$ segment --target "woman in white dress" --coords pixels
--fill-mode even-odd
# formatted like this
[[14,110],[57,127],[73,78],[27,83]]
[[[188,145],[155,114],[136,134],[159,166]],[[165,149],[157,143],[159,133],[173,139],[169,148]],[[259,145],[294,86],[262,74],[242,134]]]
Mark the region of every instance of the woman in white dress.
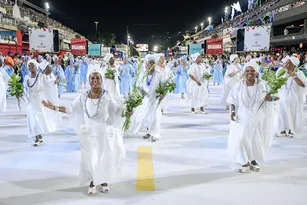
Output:
[[302,137],[304,130],[304,106],[306,91],[307,83],[307,79],[302,71],[295,71],[295,69],[299,64],[299,59],[295,57],[286,57],[284,60],[287,72],[284,77],[290,76],[287,81],[285,85],[281,88],[279,92],[280,100],[277,105],[277,109],[278,113],[275,124],[277,133],[278,132],[277,136],[287,136],[291,138],[295,137]]
[[[173,74],[170,68],[166,65],[165,60],[164,54],[156,54],[155,56],[156,66],[155,71],[158,73],[160,73],[162,82],[171,81],[173,81]],[[162,100],[161,105],[161,111],[163,114],[167,107],[168,102],[167,97],[167,96]]]
[[104,89],[108,91],[110,93],[117,96],[118,97],[120,97],[120,87],[119,82],[120,78],[119,77],[119,73],[117,69],[117,67],[115,63],[114,56],[111,54],[107,54],[104,59],[107,64],[104,69],[104,73],[108,70],[106,69],[111,69],[115,70],[115,75],[114,79],[110,79],[109,77],[104,77]]
[[230,57],[230,61],[231,63],[227,68],[224,79],[224,88],[222,96],[221,104],[226,104],[226,110],[229,110],[229,105],[227,105],[226,100],[228,96],[230,91],[235,84],[240,80],[242,74],[242,70],[240,65],[238,63],[239,60],[238,55],[234,54],[233,53]]
[[4,112],[6,111],[7,103],[7,99],[6,101],[7,96],[8,82],[9,84],[10,77],[7,73],[3,67],[4,65],[4,60],[1,56],[0,58],[0,112]]
[[39,73],[38,70],[39,66],[36,60],[31,60],[27,62],[27,66],[29,69],[29,75],[25,76],[24,83],[24,95],[27,102],[27,114],[28,134],[29,138],[35,137],[35,141],[34,146],[37,147],[43,143],[43,139],[42,134],[45,134],[53,132],[57,130],[57,125],[59,118],[58,114],[51,111],[45,108],[40,102],[44,99],[46,99],[56,104],[55,98],[57,101],[57,92],[50,92],[50,90],[56,90],[56,84],[58,79],[55,78],[51,72],[50,66],[48,67],[46,63],[44,66],[46,67],[40,68],[43,70],[47,67],[49,68],[43,73]]
[[251,169],[255,171],[261,171],[257,161],[264,161],[266,152],[271,143],[273,132],[271,124],[273,117],[273,103],[267,102],[259,109],[260,105],[264,100],[269,101],[275,101],[279,99],[278,97],[274,97],[266,94],[267,88],[266,84],[257,80],[258,73],[256,72],[258,69],[258,64],[254,61],[245,64],[244,80],[241,81],[234,85],[227,99],[227,103],[231,104],[231,116],[230,131],[228,141],[228,150],[230,155],[233,160],[241,165],[238,171],[242,173]]
[[90,90],[79,95],[73,102],[71,106],[67,107],[54,105],[50,102],[42,101],[43,105],[49,109],[69,114],[75,126],[76,133],[80,138],[81,157],[80,174],[80,182],[82,185],[90,183],[88,194],[92,195],[96,193],[96,185],[100,185],[101,191],[105,193],[109,191],[108,183],[114,180],[119,176],[125,155],[121,127],[122,129],[122,113],[123,103],[119,98],[102,88],[102,74],[96,71],[94,71],[89,77]]
[[204,74],[209,72],[209,71],[201,62],[201,55],[198,53],[196,53],[191,55],[191,57],[193,61],[193,63],[188,71],[189,77],[190,77],[187,81],[187,91],[188,101],[191,108],[191,113],[196,113],[195,109],[196,107],[200,107],[200,109],[201,113],[205,113],[204,108],[208,103],[208,95],[209,95],[207,87],[208,87],[208,81],[204,79]]
[[160,71],[159,73],[157,70],[158,68],[155,63],[156,56],[152,55],[148,58],[145,67],[148,73],[146,77],[145,82],[141,83],[140,86],[141,91],[145,96],[141,105],[135,109],[134,113],[131,120],[131,124],[129,130],[129,134],[135,135],[142,131],[143,128],[147,128],[147,133],[142,137],[145,139],[150,139],[151,143],[161,139],[161,120],[162,116],[161,109],[162,104],[158,105],[159,99],[163,102],[164,96],[158,97],[158,93],[156,91],[160,83],[164,83],[165,81],[164,73]]

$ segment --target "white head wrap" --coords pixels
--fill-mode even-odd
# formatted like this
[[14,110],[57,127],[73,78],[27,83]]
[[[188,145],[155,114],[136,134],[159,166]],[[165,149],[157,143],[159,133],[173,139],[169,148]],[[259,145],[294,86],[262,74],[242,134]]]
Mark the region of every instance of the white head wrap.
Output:
[[298,58],[296,57],[291,56],[289,59],[296,68],[298,66],[300,62]]
[[181,57],[180,60],[184,60],[187,61],[187,55],[186,57],[185,55]]
[[46,59],[51,59],[51,56],[48,54],[45,55]]
[[53,57],[53,61],[59,60],[58,59],[58,58],[55,54]]
[[253,67],[256,71],[257,73],[258,71],[259,66],[256,59],[253,59],[251,60],[244,65],[244,70],[245,70],[249,67]]
[[199,53],[195,53],[191,55],[192,61],[195,62],[200,55]]
[[159,54],[154,54],[155,61],[158,62],[162,56],[163,58],[164,56],[165,55],[161,53]]
[[148,61],[149,57],[150,59],[151,54],[147,54],[144,58],[145,61]]
[[102,68],[97,64],[91,66],[93,66],[93,67],[89,73],[89,77],[92,73],[98,73],[102,76],[101,77],[103,76]]
[[106,56],[104,57],[104,61],[108,63],[111,58],[114,58],[114,55],[110,53],[106,54]]
[[27,67],[29,67],[29,64],[32,63],[33,63],[37,70],[39,66],[39,65],[37,61],[34,59],[32,59],[27,62]]
[[39,60],[43,60],[43,56],[39,55],[38,55],[37,59]]
[[232,63],[236,58],[237,60],[238,56],[237,54],[232,54],[230,57],[230,62]]
[[4,62],[4,57],[2,56],[0,56],[0,61]]
[[293,56],[290,57],[288,56],[283,59],[282,60],[283,63],[286,63],[289,59],[296,68],[298,66],[300,62],[299,59]]
[[40,68],[41,68],[44,72],[48,65],[50,66],[49,62],[46,62],[46,60],[43,64],[42,63]]
[[293,53],[291,57],[297,57],[297,54],[295,53]]
[[155,61],[156,57],[154,54],[148,54],[145,56],[145,60],[148,61]]

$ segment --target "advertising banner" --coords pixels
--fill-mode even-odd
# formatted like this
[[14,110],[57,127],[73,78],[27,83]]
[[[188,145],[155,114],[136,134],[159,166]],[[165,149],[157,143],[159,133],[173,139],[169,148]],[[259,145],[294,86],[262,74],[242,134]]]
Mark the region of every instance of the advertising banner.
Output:
[[52,29],[46,28],[29,28],[29,45],[30,51],[47,52],[53,52],[54,50],[53,31]]
[[186,46],[181,46],[180,45],[178,54],[181,55],[187,55],[188,53],[188,47]]
[[270,33],[271,27],[269,26],[253,26],[245,28],[244,45],[244,51],[269,51],[270,39]]
[[223,50],[223,38],[216,38],[214,39],[208,39],[207,42],[206,54],[216,55],[221,54],[222,54]]
[[101,55],[103,56],[109,53],[111,53],[111,47],[105,47],[101,46]]
[[202,44],[189,44],[189,55],[191,55],[195,53],[200,53],[201,55],[202,49]]
[[148,44],[136,44],[136,47],[139,52],[147,52],[148,50]]
[[88,47],[88,55],[91,56],[100,56],[101,54],[101,44],[89,44]]
[[71,39],[71,53],[74,55],[86,55],[87,53],[87,40],[84,38],[74,38],[76,39]]

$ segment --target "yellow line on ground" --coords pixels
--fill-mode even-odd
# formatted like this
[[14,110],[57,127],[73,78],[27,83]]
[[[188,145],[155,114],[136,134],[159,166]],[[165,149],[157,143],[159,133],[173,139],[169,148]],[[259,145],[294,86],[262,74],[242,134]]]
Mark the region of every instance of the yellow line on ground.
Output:
[[138,154],[137,173],[137,179],[136,190],[139,191],[153,191],[155,190],[154,179],[154,172],[152,154],[152,146],[139,146],[138,149]]

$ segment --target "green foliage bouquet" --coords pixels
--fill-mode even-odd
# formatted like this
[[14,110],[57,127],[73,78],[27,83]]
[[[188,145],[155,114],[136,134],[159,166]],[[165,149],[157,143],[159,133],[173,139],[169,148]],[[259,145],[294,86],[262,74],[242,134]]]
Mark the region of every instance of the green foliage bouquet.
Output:
[[14,74],[11,77],[9,84],[10,90],[9,88],[9,92],[10,96],[15,96],[18,102],[18,106],[21,110],[21,106],[20,105],[22,97],[23,97],[24,87],[22,83],[20,83],[21,77],[17,74],[18,75]]
[[106,71],[105,76],[106,77],[110,79],[115,79],[115,76],[116,70],[111,68],[110,66]]
[[176,85],[172,80],[169,80],[165,82],[159,84],[158,88],[156,89],[156,93],[159,95],[155,98],[159,98],[158,104],[157,108],[162,103],[160,102],[164,99],[161,97],[164,97],[168,94],[166,93],[171,93],[175,91]]
[[[285,85],[288,79],[291,75],[289,75],[286,77],[285,78],[286,70],[286,69],[282,68],[277,74],[277,76],[273,70],[267,69],[264,71],[264,75],[262,76],[262,80],[266,81],[267,84],[270,90],[266,93],[270,95],[274,95],[278,94],[279,91],[283,85]],[[258,111],[261,109],[265,102],[265,100],[263,100],[263,101],[258,109]],[[296,72],[300,69],[296,69],[292,72]]]
[[209,79],[214,75],[208,74],[210,73],[205,73],[203,76],[204,79],[209,81]]

